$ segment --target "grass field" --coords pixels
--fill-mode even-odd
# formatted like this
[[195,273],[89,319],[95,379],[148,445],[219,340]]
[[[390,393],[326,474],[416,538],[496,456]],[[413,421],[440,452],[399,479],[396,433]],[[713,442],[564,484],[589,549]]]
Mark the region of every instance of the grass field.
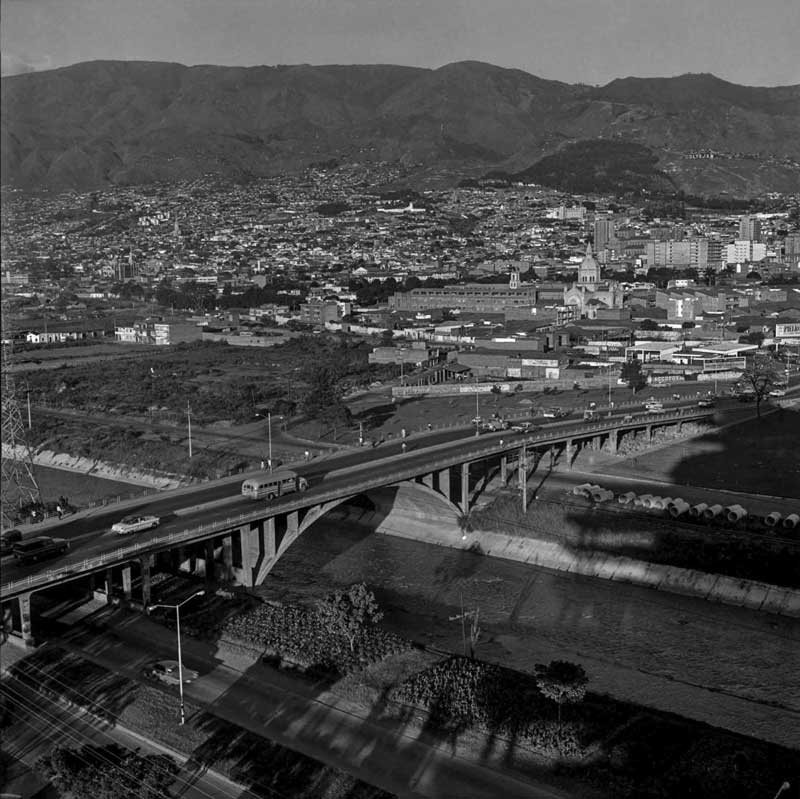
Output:
[[636,458],[616,464],[609,464],[605,472],[612,475],[636,477],[642,479],[649,477],[664,479],[676,483],[775,496],[800,498],[800,410],[781,409],[774,412],[690,440],[686,440],[650,453],[638,453]]

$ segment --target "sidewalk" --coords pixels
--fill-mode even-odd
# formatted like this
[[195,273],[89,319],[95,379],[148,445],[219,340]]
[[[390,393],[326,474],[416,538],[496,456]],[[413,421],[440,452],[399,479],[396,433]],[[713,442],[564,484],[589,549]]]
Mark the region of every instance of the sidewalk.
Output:
[[[479,759],[456,739],[420,727],[412,718],[384,718],[380,708],[372,711],[346,701],[304,679],[296,679],[251,660],[233,659],[206,642],[182,638],[184,663],[200,672],[200,677],[185,689],[187,700],[220,718],[350,774],[366,782],[403,797],[437,796],[458,799],[480,799],[499,795],[535,799],[565,799],[571,793],[534,783],[523,771],[514,770],[515,752],[506,751],[502,741],[486,740]],[[76,652],[104,666],[137,679],[144,661],[160,656],[174,657],[175,633],[144,618],[130,615],[118,619],[113,629],[113,642],[100,635],[65,636],[63,643]]]
[[8,771],[2,785],[4,794],[34,797],[47,785],[33,768],[38,758],[49,753],[54,746],[60,745],[73,748],[85,745],[104,746],[115,743],[141,754],[165,754],[175,759],[181,767],[175,778],[173,785],[183,799],[206,799],[210,796],[243,799],[259,799],[251,791],[215,771],[194,766],[187,756],[148,739],[118,724],[112,726],[101,722],[86,711],[64,702],[52,702],[15,680],[5,678],[1,684],[2,692],[10,703],[24,710],[24,719],[21,713],[15,715],[18,719],[3,731],[3,751],[14,760],[14,764]]

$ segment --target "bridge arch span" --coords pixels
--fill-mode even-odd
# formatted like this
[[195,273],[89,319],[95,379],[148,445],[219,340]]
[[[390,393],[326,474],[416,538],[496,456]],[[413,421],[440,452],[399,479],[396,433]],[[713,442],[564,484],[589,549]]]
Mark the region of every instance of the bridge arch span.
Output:
[[364,510],[350,517],[353,523],[370,524],[379,532],[401,534],[413,525],[416,535],[425,534],[425,528],[429,528],[431,540],[443,532],[460,535],[460,509],[441,493],[426,485],[415,481],[405,481],[391,485],[356,493],[310,508],[296,526],[289,524],[275,549],[274,554],[263,559],[253,584],[261,583],[280,558],[302,534],[332,511],[360,496],[364,496],[374,504],[374,511]]

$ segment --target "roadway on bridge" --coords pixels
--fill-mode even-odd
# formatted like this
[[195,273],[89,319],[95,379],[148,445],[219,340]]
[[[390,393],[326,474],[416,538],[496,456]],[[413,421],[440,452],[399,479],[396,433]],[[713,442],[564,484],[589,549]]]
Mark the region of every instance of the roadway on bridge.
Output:
[[[152,498],[148,497],[125,508],[89,514],[47,529],[48,534],[69,539],[72,545],[69,554],[53,561],[24,566],[6,560],[3,571],[3,585],[44,571],[59,570],[134,542],[141,544],[203,525],[221,524],[242,514],[254,513],[259,505],[240,495],[241,481],[235,480],[185,489]],[[400,469],[424,471],[433,459],[454,459],[479,447],[502,441],[509,449],[525,441],[534,441],[537,436],[575,429],[578,433],[590,431],[575,420],[548,424],[530,434],[506,430],[477,437],[464,430],[437,433],[399,441],[373,449],[369,448],[337,455],[297,467],[297,471],[307,477],[311,486],[302,499],[312,505],[315,497],[339,491],[352,496],[361,476],[365,479],[389,478]],[[157,529],[131,536],[118,536],[110,532],[110,526],[122,516],[138,512],[158,515],[163,521]],[[298,501],[298,495],[287,495],[269,504],[277,510]],[[621,412],[600,421],[611,421],[627,415]]]

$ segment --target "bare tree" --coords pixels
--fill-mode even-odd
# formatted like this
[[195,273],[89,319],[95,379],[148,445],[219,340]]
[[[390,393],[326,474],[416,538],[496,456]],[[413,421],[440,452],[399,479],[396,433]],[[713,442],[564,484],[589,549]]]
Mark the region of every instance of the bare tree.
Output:
[[778,377],[778,366],[772,357],[762,355],[754,355],[750,361],[748,366],[742,374],[742,380],[752,388],[756,403],[757,417],[761,418],[761,403],[773,387]]
[[329,595],[323,600],[317,601],[317,611],[324,623],[347,639],[351,652],[355,652],[355,645],[358,639],[368,625],[378,623],[383,617],[383,613],[379,609],[374,594],[362,583],[351,586],[347,592],[337,591]]
[[535,668],[537,685],[542,694],[558,704],[558,723],[561,724],[561,709],[563,703],[576,703],[582,701],[586,693],[586,687],[588,679],[584,670],[580,665],[565,661],[551,661],[549,665],[537,664]]

